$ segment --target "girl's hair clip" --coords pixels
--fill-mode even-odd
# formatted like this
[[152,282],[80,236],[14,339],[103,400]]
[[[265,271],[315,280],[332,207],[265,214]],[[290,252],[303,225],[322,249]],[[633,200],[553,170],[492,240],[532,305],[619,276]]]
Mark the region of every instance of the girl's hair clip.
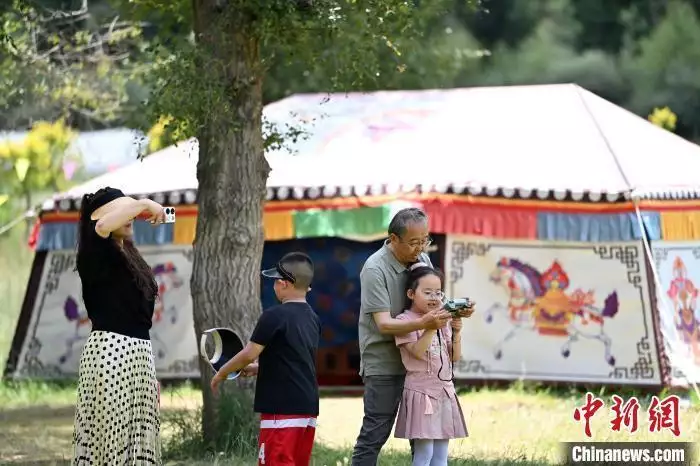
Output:
[[430,267],[427,263],[423,262],[417,262],[409,267],[409,270],[412,271],[420,267]]

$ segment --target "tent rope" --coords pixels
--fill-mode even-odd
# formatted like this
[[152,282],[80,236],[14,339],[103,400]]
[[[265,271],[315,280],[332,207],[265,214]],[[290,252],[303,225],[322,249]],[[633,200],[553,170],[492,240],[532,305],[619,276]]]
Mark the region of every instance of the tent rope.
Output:
[[671,325],[667,324],[669,319],[664,319],[663,315],[670,316],[673,312],[673,307],[668,298],[661,290],[663,289],[658,270],[655,263],[638,203],[637,199],[633,196],[633,202],[637,219],[640,229],[642,240],[657,292],[657,301],[659,304],[659,322],[666,353],[672,366],[680,370],[689,386],[691,386],[700,400],[700,390],[695,382],[691,380],[690,375],[692,372],[696,371],[694,362],[688,358],[682,356],[683,349],[679,347],[680,336],[671,318]]
[[28,210],[5,225],[0,228],[0,236],[2,235],[16,226],[26,219],[30,218],[35,216],[35,212],[32,210]]

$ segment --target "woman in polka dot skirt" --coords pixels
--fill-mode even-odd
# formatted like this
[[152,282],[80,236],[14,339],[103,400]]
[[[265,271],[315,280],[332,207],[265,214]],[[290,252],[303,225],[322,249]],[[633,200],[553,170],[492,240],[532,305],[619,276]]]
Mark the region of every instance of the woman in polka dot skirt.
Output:
[[82,283],[82,296],[93,328],[80,357],[78,396],[75,420],[73,465],[161,465],[159,433],[159,393],[149,332],[157,293],[157,286],[151,269],[131,241],[133,219],[143,213],[149,214],[151,223],[156,225],[163,222],[163,207],[150,200],[137,200],[126,196],[119,190],[108,187],[82,197],[76,267]]

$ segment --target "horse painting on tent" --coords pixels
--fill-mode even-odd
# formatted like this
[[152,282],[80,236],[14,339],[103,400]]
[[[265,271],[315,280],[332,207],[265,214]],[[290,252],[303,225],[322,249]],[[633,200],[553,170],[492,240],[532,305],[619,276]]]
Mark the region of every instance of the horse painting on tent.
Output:
[[617,314],[619,306],[617,292],[610,293],[605,300],[602,309],[595,305],[596,301],[593,290],[585,291],[579,288],[568,294],[569,277],[558,262],[554,261],[550,268],[542,273],[530,265],[513,258],[502,258],[490,275],[490,281],[503,288],[507,296],[506,304],[494,303],[486,312],[485,318],[487,323],[492,323],[496,313],[504,313],[512,327],[496,345],[494,355],[497,360],[502,357],[505,344],[523,331],[534,331],[543,336],[566,339],[560,349],[562,357],[568,358],[573,344],[582,338],[598,340],[603,346],[605,361],[612,366],[616,363],[612,353],[610,337],[605,333],[604,326],[606,319],[612,318]]

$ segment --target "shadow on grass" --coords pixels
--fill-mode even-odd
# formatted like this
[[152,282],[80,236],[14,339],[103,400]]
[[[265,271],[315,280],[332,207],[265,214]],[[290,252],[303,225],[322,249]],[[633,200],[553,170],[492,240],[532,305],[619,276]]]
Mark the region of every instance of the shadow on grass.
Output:
[[45,420],[55,418],[73,418],[75,411],[74,406],[61,406],[59,407],[47,405],[38,405],[18,408],[4,409],[0,412],[0,422],[7,423],[19,422],[24,423],[36,420]]
[[[40,405],[0,409],[0,465],[37,465],[41,466],[60,465],[68,465],[72,449],[72,439],[75,410],[74,405]],[[185,410],[167,408],[162,410],[163,417],[167,419]],[[242,463],[231,462],[238,465]]]
[[6,463],[1,463],[4,464],[15,466],[68,466],[72,463],[68,460],[56,460],[58,461],[50,460],[14,461],[10,460]]
[[[315,444],[311,466],[343,466],[350,465],[350,460],[352,452],[350,449],[335,449],[319,444]],[[473,466],[477,465],[490,466],[508,466],[512,465],[525,466],[550,466],[556,464],[545,460],[507,459],[490,460],[475,458],[449,458],[449,466]],[[409,452],[383,451],[377,463],[382,466],[407,466],[411,464],[411,456]]]
[[[254,457],[236,458],[210,454],[194,458],[173,458],[165,465],[170,466],[257,466],[257,461]],[[309,466],[350,466],[351,449],[335,449],[319,444],[315,444],[312,459]],[[449,466],[550,466],[557,464],[545,460],[507,459],[490,460],[475,458],[449,458]],[[378,464],[382,466],[411,466],[411,461],[410,453],[405,452],[387,451],[381,454]]]

